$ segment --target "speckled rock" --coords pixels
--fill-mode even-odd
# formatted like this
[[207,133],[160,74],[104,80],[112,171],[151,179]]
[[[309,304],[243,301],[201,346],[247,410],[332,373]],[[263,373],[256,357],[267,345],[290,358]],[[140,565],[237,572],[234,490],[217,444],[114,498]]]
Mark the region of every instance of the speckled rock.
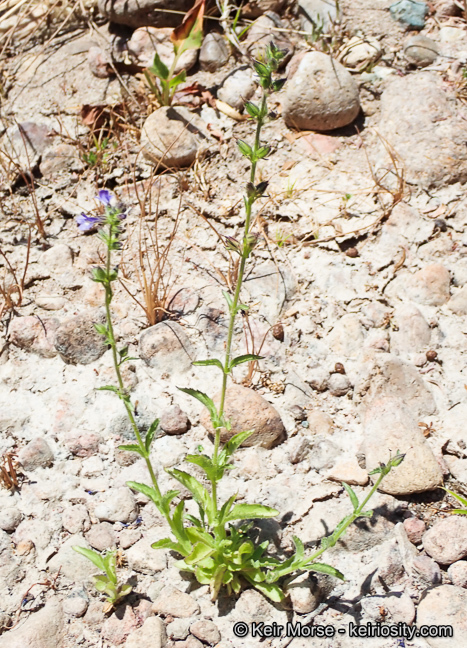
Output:
[[152,609],[155,614],[161,614],[165,616],[171,616],[181,618],[187,618],[199,613],[200,609],[198,604],[193,597],[173,587],[165,587],[161,594],[153,603]]
[[174,435],[184,434],[190,429],[190,422],[186,413],[182,411],[178,405],[175,405],[163,411],[160,418],[160,426],[167,434]]
[[460,560],[450,565],[447,571],[449,577],[453,585],[460,587],[467,588],[467,560]]
[[[99,0],[98,5],[100,14],[112,22],[131,27],[143,27],[147,25],[151,25],[161,27],[169,26],[173,27],[179,24],[180,20],[180,15],[164,11],[167,7],[165,0]],[[173,0],[170,6],[171,10],[184,13],[192,7],[192,2],[189,0]]]
[[427,642],[431,648],[445,648],[448,644],[450,648],[464,648],[465,644],[465,638],[467,631],[467,615],[464,613],[467,608],[467,591],[462,588],[451,585],[442,585],[427,592],[425,597],[422,597],[417,610],[416,626],[432,626],[449,625],[453,627],[453,637],[449,639],[432,637],[427,638]]
[[134,521],[137,516],[136,504],[135,499],[131,491],[125,486],[120,488],[114,488],[105,493],[96,504],[94,510],[94,514],[100,521],[117,522],[121,522],[125,523]]
[[404,53],[408,61],[418,67],[423,67],[433,64],[439,54],[437,44],[432,39],[420,34],[416,35],[411,37],[404,46]]
[[29,442],[26,447],[21,450],[18,456],[19,461],[26,471],[32,471],[38,468],[42,468],[52,466],[54,459],[54,455],[50,447],[45,439],[38,437]]
[[[232,385],[227,388],[224,413],[225,417],[231,421],[231,431],[222,430],[221,439],[225,444],[233,435],[245,430],[255,430],[254,434],[244,442],[242,446],[252,446],[259,445],[268,449],[283,438],[285,429],[280,417],[275,408],[256,392],[240,385]],[[201,418],[202,425],[212,434],[214,433],[208,412],[203,411]],[[220,394],[217,394],[213,401],[219,406]]]
[[203,642],[209,645],[213,646],[219,643],[221,639],[221,634],[218,629],[215,623],[207,619],[202,619],[197,621],[190,626],[190,632],[197,638]]
[[403,400],[391,398],[377,398],[366,410],[363,417],[364,435],[364,449],[366,461],[366,468],[370,471],[378,466],[380,462],[386,463],[391,455],[398,450],[406,455],[404,461],[386,477],[380,487],[382,491],[396,496],[432,490],[442,484],[443,478],[437,461],[431,449],[423,435],[412,412]]
[[125,643],[125,648],[162,648],[166,645],[167,639],[166,631],[164,622],[158,618],[153,616],[147,618],[144,622],[143,626],[130,634]]
[[51,600],[47,601],[44,607],[27,618],[24,623],[8,631],[0,637],[0,648],[56,648],[61,645],[65,633],[64,620],[62,606],[56,598],[52,598]]
[[57,351],[54,346],[55,336],[60,323],[56,318],[40,318],[33,316],[27,316],[14,318],[11,323],[9,329],[10,342],[16,346],[27,351],[30,351],[42,357],[49,358],[53,357],[57,355]]
[[435,560],[441,564],[448,565],[467,557],[467,518],[461,515],[453,515],[437,522],[423,535],[423,545],[426,552]]
[[[402,77],[395,76],[388,84],[381,97],[381,110],[378,131],[396,151],[404,165],[406,178],[409,182],[426,187],[435,187],[458,182],[465,182],[467,178],[467,151],[465,146],[467,124],[461,117],[461,113],[451,89],[447,86],[436,72],[421,71]],[[377,154],[373,161],[378,166],[387,168],[388,156],[380,140],[375,141]],[[400,114],[404,114],[404,120],[400,119]]]
[[229,47],[224,37],[220,33],[214,32],[210,32],[204,37],[200,52],[199,59],[201,69],[210,72],[215,72],[222,67],[228,62],[230,55]]
[[348,125],[356,118],[360,110],[358,87],[352,76],[341,64],[322,52],[307,52],[301,59],[295,72],[286,85],[282,104],[284,120],[288,126],[302,130],[330,131]]
[[228,75],[222,84],[217,93],[219,99],[237,110],[242,110],[246,102],[251,99],[254,94],[257,87],[256,79],[254,73],[250,67],[243,67],[233,71]]
[[95,361],[103,355],[107,349],[103,336],[97,333],[94,327],[94,323],[104,323],[105,319],[104,315],[100,312],[96,311],[88,311],[67,320],[60,325],[56,332],[55,339],[55,347],[59,354],[66,364],[81,364],[85,365]]
[[194,162],[196,158],[209,150],[215,143],[208,130],[206,123],[195,113],[182,106],[175,107],[162,107],[154,111],[144,122],[141,134],[141,142],[144,156],[151,162],[170,168],[177,168],[189,166]]

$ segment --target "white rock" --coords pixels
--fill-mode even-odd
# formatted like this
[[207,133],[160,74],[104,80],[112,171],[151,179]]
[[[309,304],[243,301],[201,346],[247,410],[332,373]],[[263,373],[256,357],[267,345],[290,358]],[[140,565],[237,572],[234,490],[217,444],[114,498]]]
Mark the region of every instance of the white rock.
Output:
[[136,504],[134,497],[131,491],[125,487],[111,489],[101,497],[100,502],[94,507],[94,514],[100,521],[121,522],[125,523],[134,521],[137,517]]

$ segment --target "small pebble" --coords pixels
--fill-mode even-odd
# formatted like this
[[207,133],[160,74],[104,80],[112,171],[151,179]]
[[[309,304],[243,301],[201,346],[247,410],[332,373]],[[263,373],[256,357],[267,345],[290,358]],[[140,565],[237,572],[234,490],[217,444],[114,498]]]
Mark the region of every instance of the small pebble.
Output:
[[437,360],[438,354],[435,350],[428,350],[426,353],[426,357],[429,362],[433,362]]

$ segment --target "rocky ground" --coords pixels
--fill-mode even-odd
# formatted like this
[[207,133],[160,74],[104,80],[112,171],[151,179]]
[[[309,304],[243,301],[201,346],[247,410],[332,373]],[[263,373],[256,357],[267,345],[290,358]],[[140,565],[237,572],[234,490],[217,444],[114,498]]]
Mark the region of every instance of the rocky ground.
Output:
[[[191,3],[113,2],[64,7],[58,17],[39,4],[29,16],[1,7],[1,259],[0,451],[3,463],[0,497],[0,648],[147,647],[255,646],[259,638],[233,636],[236,621],[327,625],[347,631],[312,644],[329,648],[348,648],[364,644],[348,636],[349,623],[453,625],[455,638],[363,639],[365,646],[463,647],[467,630],[467,518],[447,514],[454,502],[439,486],[467,494],[467,207],[463,184],[467,181],[467,26],[461,1],[435,0],[431,2],[342,0],[338,11],[332,0],[255,0],[243,6],[241,25],[253,23],[235,47],[231,21],[206,20],[202,50],[186,53],[187,80],[172,109],[158,109],[141,74],[156,50],[170,62],[169,34],[181,17],[159,8],[186,11]],[[290,599],[277,607],[252,590],[211,603],[208,591],[174,568],[175,555],[149,546],[168,532],[151,503],[125,486],[126,480],[148,482],[144,463],[117,447],[132,437],[122,405],[113,394],[95,390],[114,381],[111,355],[92,325],[103,318],[101,287],[90,280],[90,269],[101,261],[103,248],[96,236],[80,234],[74,216],[97,213],[96,192],[103,187],[111,189],[128,208],[113,309],[119,344],[128,344],[133,361],[124,369],[142,431],[161,416],[161,434],[154,443],[153,458],[163,490],[175,485],[164,468],[182,466],[185,453],[212,447],[201,407],[176,388],[190,386],[214,395],[220,388],[217,373],[191,364],[192,360],[223,355],[227,314],[221,291],[230,288],[235,270],[219,237],[241,233],[247,164],[237,150],[236,139],[252,140],[254,127],[243,115],[244,101],[260,96],[250,63],[271,39],[287,51],[285,89],[271,100],[278,118],[266,126],[263,139],[273,147],[259,174],[270,183],[254,227],[262,234],[245,282],[243,300],[250,305],[250,316],[237,323],[236,347],[266,356],[255,371],[239,370],[228,397],[228,412],[238,429],[256,427],[252,445],[241,449],[219,495],[276,507],[281,516],[255,527],[274,553],[286,555],[296,534],[311,548],[351,510],[341,482],[352,484],[359,497],[369,489],[369,472],[399,449],[406,461],[389,476],[372,502],[373,518],[355,523],[326,559],[346,575],[345,584],[326,578],[303,578],[288,584]],[[75,544],[102,550],[116,546],[123,552],[120,574],[135,586],[126,603],[107,615],[92,583],[93,565],[71,549]],[[310,638],[267,638],[264,645],[299,648],[311,643]],[[144,282],[152,275],[158,301],[144,293]]]

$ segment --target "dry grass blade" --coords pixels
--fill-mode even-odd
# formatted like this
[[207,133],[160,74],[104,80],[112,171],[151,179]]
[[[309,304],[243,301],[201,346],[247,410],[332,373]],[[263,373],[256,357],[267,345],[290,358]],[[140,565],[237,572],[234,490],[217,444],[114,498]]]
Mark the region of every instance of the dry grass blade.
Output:
[[[9,260],[5,252],[0,247],[0,255],[4,261],[5,273],[0,284],[0,295],[2,298],[2,303],[0,303],[0,321],[5,313],[12,311],[20,307],[22,302],[27,271],[29,263],[31,244],[31,227],[29,227],[29,231],[27,243],[27,252],[23,272],[19,279],[15,270]],[[8,282],[7,278],[8,274],[13,281]]]
[[[154,170],[147,187],[142,193],[135,179],[134,185],[139,205],[139,223],[128,239],[123,253],[132,254],[132,244],[136,235],[136,251],[132,261],[133,272],[126,263],[122,263],[122,273],[125,279],[119,281],[124,289],[144,312],[149,324],[153,326],[170,316],[169,304],[176,279],[170,259],[172,246],[176,238],[180,222],[181,206],[181,197],[171,230],[166,241],[162,243],[159,226],[160,211],[159,207],[160,197],[160,182],[157,183],[157,198],[153,207]],[[134,274],[136,281],[136,289],[131,289],[127,284]],[[152,217],[150,225],[147,221],[147,217]]]

